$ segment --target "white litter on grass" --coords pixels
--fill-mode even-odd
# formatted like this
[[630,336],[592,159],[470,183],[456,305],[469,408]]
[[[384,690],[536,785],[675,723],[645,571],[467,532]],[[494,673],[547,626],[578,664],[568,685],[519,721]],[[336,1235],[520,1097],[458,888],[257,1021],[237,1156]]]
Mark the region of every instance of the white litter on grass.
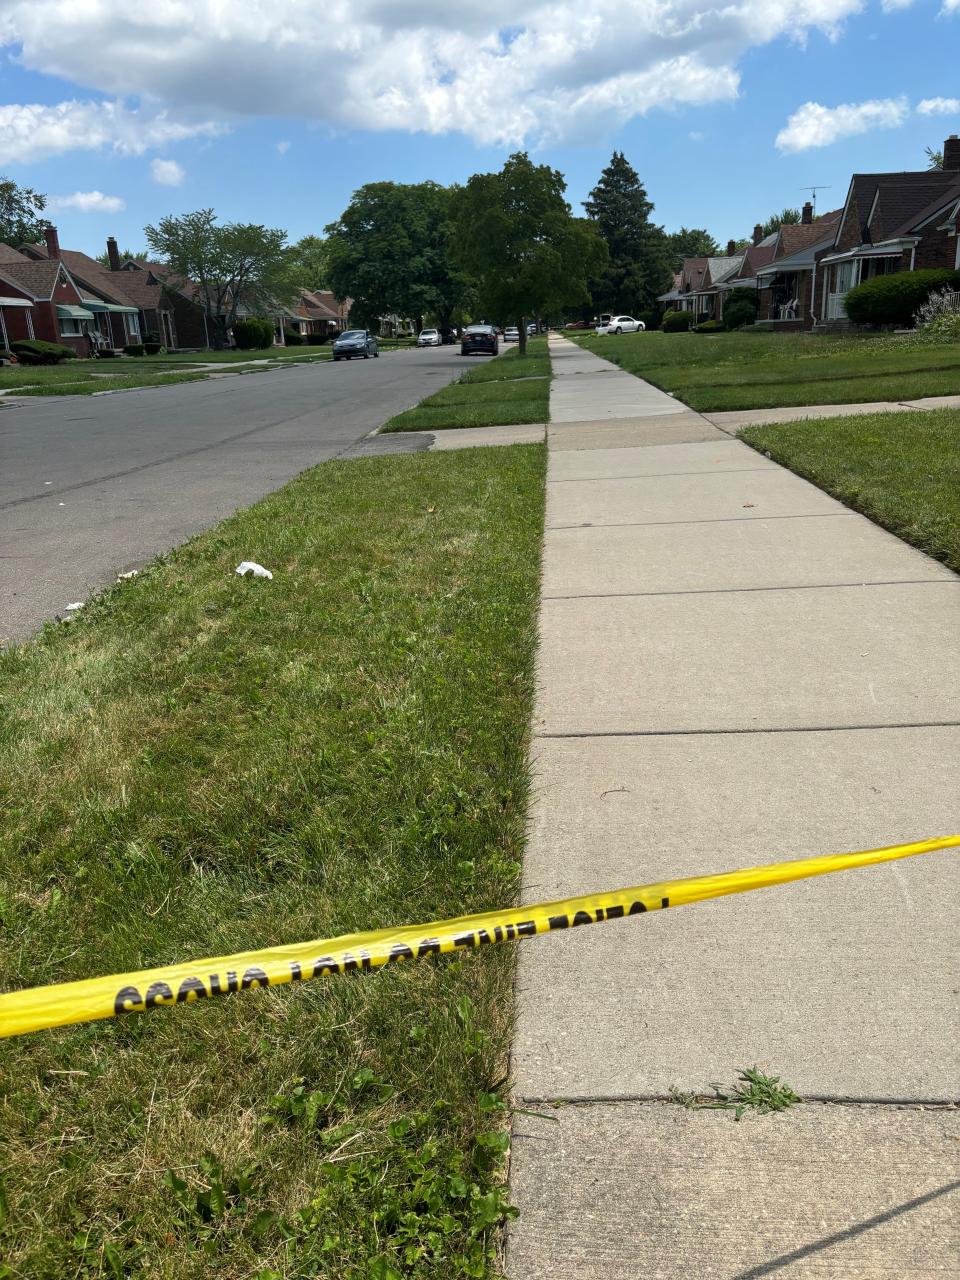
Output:
[[139,570],[133,568],[133,570],[123,573],[118,574],[117,581],[121,581],[131,579],[139,575]]
[[244,561],[237,566],[235,572],[241,576],[245,576],[250,573],[257,578],[263,578],[272,580],[274,574],[256,562]]
[[69,612],[81,610],[84,606],[84,601],[77,601],[69,604],[65,606],[65,612]]

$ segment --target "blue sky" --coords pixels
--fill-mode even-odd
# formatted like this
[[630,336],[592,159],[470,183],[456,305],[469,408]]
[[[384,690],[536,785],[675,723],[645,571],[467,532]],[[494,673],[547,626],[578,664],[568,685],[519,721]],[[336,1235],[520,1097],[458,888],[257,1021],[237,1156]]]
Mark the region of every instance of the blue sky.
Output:
[[802,188],[818,183],[820,210],[842,204],[850,172],[925,168],[923,149],[960,130],[960,0],[740,0],[736,10],[695,0],[530,0],[521,26],[476,13],[465,19],[448,0],[426,0],[401,8],[382,0],[243,0],[157,0],[149,9],[120,0],[0,0],[0,172],[50,195],[63,245],[99,253],[109,233],[131,248],[143,246],[142,226],[163,215],[212,205],[222,217],[285,227],[293,238],[321,231],[342,210],[356,186],[374,180],[455,182],[494,167],[521,145],[567,174],[569,197],[577,210],[614,148],[622,149],[640,174],[666,228],[705,226],[720,240],[749,234],[755,222],[806,197]]

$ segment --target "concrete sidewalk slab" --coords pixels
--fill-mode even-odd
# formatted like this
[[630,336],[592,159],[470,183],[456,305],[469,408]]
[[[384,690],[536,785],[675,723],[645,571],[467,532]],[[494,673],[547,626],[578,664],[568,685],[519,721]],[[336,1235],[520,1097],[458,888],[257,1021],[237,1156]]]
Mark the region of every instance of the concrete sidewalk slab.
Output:
[[555,376],[551,385],[550,402],[550,418],[552,422],[579,421],[583,419],[585,402],[590,405],[591,416],[599,420],[614,418],[684,414],[689,411],[683,403],[625,373],[610,373],[596,376],[582,375],[574,380],[580,385],[569,385],[574,379]]
[[802,521],[758,520],[676,525],[574,527],[546,531],[542,587],[543,597],[739,589],[762,587],[806,587],[825,584],[887,582],[937,577],[952,580],[952,572],[890,535],[877,536],[877,530],[852,512]]
[[727,434],[712,425],[698,415],[687,413],[599,420],[595,419],[565,423],[551,423],[548,427],[548,436],[551,452],[570,451],[585,449],[614,449],[653,446],[664,444],[721,440],[728,438]]
[[960,409],[960,395],[945,395],[947,396],[928,397],[912,400],[906,400],[899,403],[909,407],[926,410],[931,410],[945,408]]
[[[697,1090],[757,1062],[809,1097],[943,1101],[957,1098],[960,1069],[960,1005],[955,943],[960,904],[957,852],[949,850],[879,866],[547,936],[519,949],[518,1016],[513,1056],[513,1088],[520,1099],[665,1097],[672,1086]],[[534,744],[534,797],[522,899],[535,901],[917,839],[954,830],[960,803],[960,726],[924,729],[540,740]]]
[[435,432],[431,450],[440,451],[489,446],[503,446],[516,444],[543,443],[545,439],[546,428],[545,424],[530,424],[528,425],[494,426],[483,428],[470,428],[452,429]]
[[808,1104],[782,1114],[734,1122],[730,1112],[687,1111],[670,1104],[622,1104],[571,1108],[517,1119],[511,1166],[513,1197],[522,1215],[508,1230],[507,1275],[515,1280],[681,1280],[881,1280],[943,1280],[960,1272],[960,1183],[958,1179],[960,1113]]
[[867,726],[960,720],[960,580],[937,577],[926,583],[543,601],[541,618],[540,691],[535,732],[553,734],[732,731],[856,725]]
[[778,467],[767,467],[763,458],[756,454],[756,468],[727,473],[611,478],[548,487],[547,527],[590,523],[597,525],[714,520],[736,520],[783,516],[833,514],[847,509],[819,489]]
[[739,442],[720,437],[714,444],[684,443],[633,447],[616,450],[598,448],[572,453],[551,454],[548,471],[548,483],[565,482],[580,482],[586,479],[619,478],[630,475],[658,475],[699,472],[706,473],[733,470],[751,470],[764,467],[775,469],[777,465],[758,452]]

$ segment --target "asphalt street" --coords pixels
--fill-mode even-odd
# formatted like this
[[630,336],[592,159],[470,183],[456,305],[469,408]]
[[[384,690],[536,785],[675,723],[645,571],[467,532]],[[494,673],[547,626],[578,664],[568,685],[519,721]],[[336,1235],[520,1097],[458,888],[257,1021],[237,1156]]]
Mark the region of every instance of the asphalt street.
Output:
[[460,356],[458,347],[385,353],[378,359],[296,366],[282,370],[103,396],[50,398],[0,406],[0,644],[23,639],[75,602],[260,497],[314,464],[339,456],[390,417],[452,381],[471,361]]

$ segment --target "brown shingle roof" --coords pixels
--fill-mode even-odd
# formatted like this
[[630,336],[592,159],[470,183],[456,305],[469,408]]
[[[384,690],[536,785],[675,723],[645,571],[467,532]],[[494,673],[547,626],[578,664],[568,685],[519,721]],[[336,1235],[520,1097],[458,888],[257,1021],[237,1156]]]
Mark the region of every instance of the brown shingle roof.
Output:
[[[851,179],[852,189],[851,193],[861,222],[859,232],[862,243],[871,240],[876,242],[894,236],[902,226],[910,226],[920,212],[957,181],[957,173],[950,171],[936,170],[872,174],[854,174]],[[869,232],[866,223],[879,192],[877,211],[880,215]]]
[[5,263],[22,262],[27,261],[26,257],[17,250],[6,244],[0,242],[0,263]]
[[[72,276],[106,301],[121,305],[134,306],[139,305],[126,294],[118,279],[117,273],[112,272],[97,260],[82,252],[63,249],[60,254],[64,265]],[[30,257],[38,261],[50,261],[45,245],[23,246]]]
[[51,299],[59,275],[60,263],[50,261],[46,262],[37,261],[31,262],[25,258],[20,262],[3,263],[0,267],[0,273],[20,285],[36,299]]

